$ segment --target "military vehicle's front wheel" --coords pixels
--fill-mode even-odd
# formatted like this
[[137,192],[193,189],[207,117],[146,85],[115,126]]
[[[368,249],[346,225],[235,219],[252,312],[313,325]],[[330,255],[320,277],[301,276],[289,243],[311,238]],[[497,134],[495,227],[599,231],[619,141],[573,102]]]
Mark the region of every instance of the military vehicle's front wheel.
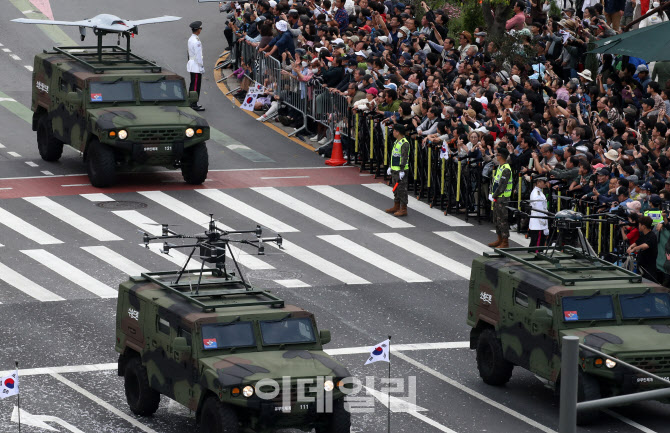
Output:
[[479,336],[476,352],[477,364],[480,375],[484,382],[490,385],[501,386],[507,383],[511,377],[513,368],[513,364],[504,359],[501,342],[497,337],[493,329],[485,329]]
[[154,414],[159,407],[160,399],[160,393],[154,390],[150,387],[146,370],[142,365],[139,358],[133,357],[128,362],[125,369],[124,380],[125,392],[128,404],[132,412],[141,416],[148,416]]
[[37,128],[37,140],[39,153],[42,159],[49,162],[56,161],[61,157],[63,150],[63,143],[54,136],[51,123],[46,114],[39,117]]
[[315,428],[315,433],[350,433],[351,425],[351,416],[344,406],[344,400],[342,399],[333,402],[333,413],[324,417],[324,424]]
[[[578,377],[578,402],[596,400],[601,398],[601,392],[598,380],[594,377],[585,373],[580,370]],[[577,425],[583,426],[591,424],[598,420],[600,416],[600,411],[596,410],[589,411],[577,411]]]
[[239,424],[237,416],[234,410],[230,406],[223,404],[214,396],[210,396],[205,401],[200,416],[200,433],[239,433]]
[[94,139],[88,144],[87,159],[87,172],[92,185],[99,188],[108,187],[116,183],[116,162],[114,152],[112,148]]
[[199,185],[203,183],[207,177],[208,171],[208,152],[205,142],[193,146],[184,150],[184,154],[182,158],[182,164],[181,168],[183,177],[188,184]]

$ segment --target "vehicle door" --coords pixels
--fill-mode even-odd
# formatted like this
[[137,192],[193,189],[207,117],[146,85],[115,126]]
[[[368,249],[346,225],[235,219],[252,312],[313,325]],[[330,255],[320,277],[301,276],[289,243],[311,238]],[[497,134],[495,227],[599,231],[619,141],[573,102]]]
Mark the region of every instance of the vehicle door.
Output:
[[551,380],[557,379],[551,374],[560,370],[560,357],[554,355],[558,355],[558,342],[555,337],[554,316],[552,305],[541,299],[531,299],[531,303],[536,309],[531,313],[531,321],[530,328],[532,339],[532,345],[530,355],[530,371],[544,378]]
[[[501,320],[500,335],[504,356],[509,361],[524,368],[529,368],[530,362],[530,352],[531,322],[530,318],[533,310],[529,296],[527,292],[515,286],[511,294],[511,299],[506,299],[501,309]],[[510,296],[509,291],[507,296]]]
[[172,326],[168,314],[161,314],[160,308],[154,307],[156,311],[154,324],[155,328],[150,335],[149,342],[150,347],[145,356],[144,362],[146,365],[150,384],[163,394],[169,397],[173,396],[173,381],[174,359],[172,351],[172,341],[177,335],[176,327]]
[[193,345],[193,333],[192,329],[184,324],[181,324],[176,327],[176,337],[183,337],[191,350],[180,351],[178,346],[173,343],[172,348],[171,359],[174,365],[172,373],[173,381],[175,385],[173,389],[174,393],[173,399],[182,404],[188,407],[189,403],[194,401],[194,390],[192,384],[197,383],[198,375],[197,364],[195,361],[197,350]]

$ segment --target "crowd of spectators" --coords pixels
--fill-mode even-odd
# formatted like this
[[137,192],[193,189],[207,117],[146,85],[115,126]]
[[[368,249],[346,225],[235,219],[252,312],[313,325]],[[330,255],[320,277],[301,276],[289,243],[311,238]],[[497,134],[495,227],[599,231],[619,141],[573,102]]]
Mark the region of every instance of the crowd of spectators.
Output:
[[[666,263],[664,246],[670,230],[666,213],[660,213],[670,202],[670,64],[664,61],[650,64],[639,58],[608,55],[586,55],[589,43],[620,33],[622,23],[630,22],[637,4],[619,0],[585,1],[581,11],[566,7],[559,16],[552,16],[549,2],[517,1],[507,23],[507,36],[491,38],[483,27],[450,35],[448,14],[442,9],[431,9],[424,1],[418,5],[370,0],[264,0],[240,6],[227,34],[231,47],[235,31],[242,42],[255,46],[263,55],[276,57],[285,73],[306,84],[326,86],[329,92],[346,98],[351,109],[381,118],[389,128],[401,123],[422,145],[442,148],[442,157],[465,157],[484,160],[488,164],[482,175],[490,175],[498,148],[503,147],[511,153],[508,162],[515,171],[548,175],[554,188],[562,187],[571,194],[610,211],[625,207],[633,215],[653,215],[653,232],[665,232],[658,261],[660,271]],[[325,128],[319,128],[310,139],[326,145],[332,139]],[[668,19],[660,12],[641,24],[654,26]],[[510,56],[500,56],[506,37],[513,38]],[[274,101],[271,94],[257,108],[268,109]],[[626,232],[633,252],[639,252],[633,236]],[[258,120],[266,121],[272,117],[267,113]],[[279,108],[275,96],[274,113]]]

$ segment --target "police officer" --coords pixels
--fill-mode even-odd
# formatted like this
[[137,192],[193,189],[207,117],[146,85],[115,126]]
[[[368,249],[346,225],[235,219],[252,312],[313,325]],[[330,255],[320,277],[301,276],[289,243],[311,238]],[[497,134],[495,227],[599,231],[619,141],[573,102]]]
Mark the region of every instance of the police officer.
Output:
[[399,217],[407,216],[407,206],[408,200],[407,187],[408,181],[407,172],[409,168],[409,153],[410,147],[409,142],[405,136],[406,130],[405,126],[401,124],[395,124],[393,130],[393,135],[396,140],[392,148],[391,163],[386,173],[391,176],[391,183],[394,187],[394,206],[384,211]]
[[[202,21],[195,21],[189,25],[192,31],[192,34],[188,41],[188,57],[187,70],[190,74],[190,82],[189,91],[196,91],[199,97],[202,81],[202,75],[204,72],[204,67],[202,51],[202,45],[199,38],[202,28]],[[204,108],[196,103],[193,103],[190,107],[196,111],[205,111]]]
[[652,194],[649,200],[651,208],[644,212],[644,216],[648,216],[652,219],[653,227],[655,227],[659,224],[663,222],[663,217],[662,212],[660,208],[662,201],[661,197],[656,194]]
[[489,194],[489,200],[494,201],[493,212],[493,220],[498,238],[496,241],[488,244],[489,247],[509,248],[509,235],[508,212],[506,207],[512,194],[513,184],[511,166],[506,162],[509,155],[509,151],[502,147],[497,149],[496,159],[498,166],[494,176],[494,181],[491,194]]
[[548,223],[545,212],[548,210],[547,205],[547,200],[544,194],[543,189],[547,187],[547,177],[543,176],[534,177],[535,186],[530,195],[531,214],[529,222],[530,247],[535,247],[544,246],[546,241],[546,237],[549,233]]

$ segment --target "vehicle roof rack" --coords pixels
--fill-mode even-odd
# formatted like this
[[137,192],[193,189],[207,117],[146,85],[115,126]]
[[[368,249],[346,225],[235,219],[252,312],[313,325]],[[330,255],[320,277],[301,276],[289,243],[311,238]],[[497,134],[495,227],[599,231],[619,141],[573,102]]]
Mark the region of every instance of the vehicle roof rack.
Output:
[[95,33],[98,37],[98,42],[97,46],[69,46],[53,47],[56,53],[65,55],[91,70],[96,74],[102,74],[107,71],[124,70],[148,70],[153,73],[160,73],[163,69],[154,62],[141,57],[131,52],[130,46],[131,32],[125,32],[122,33],[126,39],[126,49],[119,46],[112,45],[102,46],[102,38],[107,32],[96,30]]
[[[266,305],[275,308],[284,308],[284,301],[276,296],[266,291],[254,289],[241,279],[230,273],[221,274],[218,269],[193,269],[182,271],[144,272],[141,276],[155,283],[162,288],[187,300],[193,304],[201,308],[203,312],[212,312],[219,308]],[[197,292],[195,288],[199,279],[201,279]],[[201,278],[207,274],[209,274],[209,278]]]
[[[608,281],[617,281],[642,282],[641,276],[594,256],[586,254],[580,249],[570,246],[564,246],[561,251],[551,255],[545,253],[554,250],[554,246],[530,247],[495,248],[493,253],[483,253],[486,258],[504,257],[509,258],[557,280],[561,281],[561,285],[574,285],[579,282]],[[599,276],[593,276],[585,278],[583,272],[588,271],[607,271],[607,275]],[[549,262],[552,266],[542,266],[538,262]],[[580,261],[583,263],[566,263],[568,261]]]

